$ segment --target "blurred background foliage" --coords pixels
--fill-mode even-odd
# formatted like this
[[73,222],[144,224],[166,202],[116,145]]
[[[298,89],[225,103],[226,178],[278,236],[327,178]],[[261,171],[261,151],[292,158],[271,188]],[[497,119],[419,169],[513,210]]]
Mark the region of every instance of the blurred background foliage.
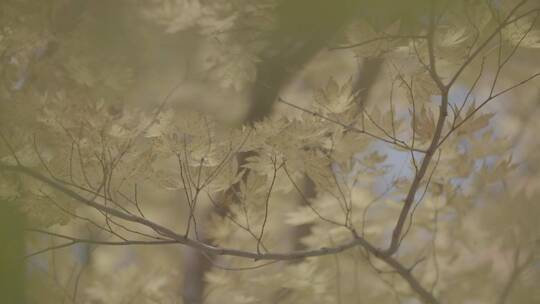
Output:
[[[528,79],[527,83],[490,103],[450,136],[428,171],[419,194],[423,198],[398,255],[405,265],[417,265],[412,273],[443,303],[539,303],[540,175],[538,123],[539,80],[530,78],[538,72],[540,41],[539,2],[525,0],[516,12],[511,11],[521,1],[429,0],[400,1],[388,0],[148,0],[4,0],[0,2],[0,162],[13,165],[19,162],[77,185],[99,188],[101,175],[109,172],[110,191],[133,208],[123,194],[141,201],[147,217],[181,232],[189,222],[190,207],[180,189],[173,154],[167,154],[177,128],[189,136],[195,155],[214,143],[239,145],[248,131],[239,125],[254,125],[256,137],[246,142],[245,152],[254,147],[265,152],[279,150],[295,170],[290,177],[282,171],[277,179],[265,242],[280,250],[331,247],[347,239],[348,231],[319,220],[301,200],[292,179],[312,195],[307,198],[329,218],[341,220],[338,189],[328,184],[328,173],[339,175],[352,208],[356,210],[354,222],[370,240],[385,247],[411,181],[420,155],[347,130],[281,102],[277,98],[351,126],[360,126],[382,138],[393,130],[421,149],[427,147],[434,131],[435,117],[441,103],[437,85],[423,66],[436,59],[438,72],[445,83],[503,21],[508,13],[529,15],[503,28],[467,67],[451,89],[447,132],[493,94]],[[252,261],[222,257],[203,267],[195,267],[197,253],[176,245],[142,246],[101,246],[92,242],[118,239],[97,226],[111,225],[98,211],[81,208],[71,199],[37,181],[0,170],[0,303],[220,303],[225,299],[233,303],[419,303],[419,299],[396,274],[358,248],[341,254],[241,271],[227,271],[221,268],[253,267]],[[258,226],[261,221],[265,191],[272,174],[271,166],[262,153],[227,162],[227,173],[211,185],[217,194],[240,180],[236,174],[243,169],[253,171],[240,187],[251,209],[232,204],[230,214],[249,213]],[[205,197],[197,212],[203,233],[222,246],[253,250],[256,241],[228,219],[211,212],[213,201]],[[29,231],[29,227],[78,236],[90,242],[72,242]],[[125,153],[128,160],[107,167],[127,147],[137,147]],[[428,32],[434,14],[439,18],[435,33]],[[434,47],[423,40],[433,33]],[[437,58],[429,58],[429,48],[435,48]],[[126,232],[136,226],[124,223]]]

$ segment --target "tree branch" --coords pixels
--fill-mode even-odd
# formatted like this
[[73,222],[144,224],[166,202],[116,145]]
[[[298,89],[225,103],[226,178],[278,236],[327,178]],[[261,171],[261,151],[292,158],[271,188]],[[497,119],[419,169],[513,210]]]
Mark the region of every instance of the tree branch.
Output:
[[[95,202],[82,196],[61,184],[29,168],[18,166],[0,164],[0,170],[20,173],[26,175],[42,182],[83,204],[118,218],[131,222],[138,223],[155,231],[159,234],[170,239],[167,240],[158,240],[157,243],[174,243],[181,244],[206,253],[215,255],[232,256],[251,259],[255,261],[264,260],[279,260],[281,261],[302,259],[312,257],[318,257],[343,252],[357,246],[361,246],[369,252],[396,270],[416,293],[417,292],[425,303],[434,304],[439,303],[431,293],[421,286],[419,282],[412,275],[409,269],[404,266],[398,261],[385,252],[378,249],[364,238],[358,235],[353,231],[353,239],[345,243],[328,248],[324,247],[317,249],[300,250],[283,253],[273,252],[253,252],[214,246],[179,234],[167,228],[149,220],[133,214],[129,214]],[[100,244],[109,245],[124,245],[139,243],[138,241],[125,241],[123,242],[100,242]],[[57,236],[69,239],[74,243],[87,241],[87,240],[66,236]]]
[[436,66],[434,50],[434,42],[435,20],[433,15],[430,19],[430,27],[428,37],[429,66],[427,67],[433,80],[438,86],[441,93],[441,104],[439,108],[439,114],[436,125],[434,134],[420,166],[415,175],[406,197],[397,222],[392,233],[392,237],[390,245],[386,252],[388,255],[392,255],[399,249],[399,245],[403,228],[410,210],[413,205],[417,191],[433,157],[439,146],[439,141],[441,137],[448,112],[448,102],[449,88],[443,84],[436,70]]

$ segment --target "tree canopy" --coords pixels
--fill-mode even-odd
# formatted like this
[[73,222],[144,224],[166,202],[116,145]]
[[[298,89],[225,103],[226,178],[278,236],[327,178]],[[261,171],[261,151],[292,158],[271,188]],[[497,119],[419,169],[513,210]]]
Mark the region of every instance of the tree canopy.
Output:
[[536,0],[417,0],[413,1],[371,0],[158,0],[146,1],[124,0],[3,0],[0,5],[0,201],[2,245],[10,247],[2,257],[0,268],[13,273],[11,294],[22,303],[223,303],[351,303],[539,303],[540,257],[540,170],[538,126],[540,59],[540,6]]

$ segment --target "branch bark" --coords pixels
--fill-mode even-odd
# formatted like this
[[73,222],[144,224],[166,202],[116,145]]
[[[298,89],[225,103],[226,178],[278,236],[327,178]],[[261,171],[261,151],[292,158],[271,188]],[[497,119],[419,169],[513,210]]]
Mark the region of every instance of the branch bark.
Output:
[[430,26],[427,39],[429,56],[429,66],[427,67],[432,78],[439,88],[441,95],[441,104],[439,108],[439,113],[434,134],[420,166],[416,172],[411,185],[405,199],[396,224],[393,231],[390,245],[386,252],[387,254],[392,255],[399,249],[400,242],[403,229],[405,223],[408,215],[414,203],[416,195],[422,180],[426,173],[430,163],[435,153],[439,147],[439,143],[448,113],[449,86],[445,86],[437,73],[434,49],[435,16],[431,16],[430,21]]
[[[383,251],[377,248],[365,239],[354,232],[351,240],[336,246],[327,248],[312,249],[300,250],[282,253],[274,252],[261,253],[214,246],[201,241],[189,238],[188,236],[177,233],[170,229],[148,219],[133,214],[129,214],[86,198],[74,191],[68,188],[59,182],[45,176],[31,169],[18,165],[6,165],[0,164],[0,170],[14,172],[26,175],[39,181],[77,201],[78,202],[114,217],[133,223],[137,223],[154,231],[160,236],[166,238],[161,242],[166,243],[170,241],[187,246],[200,252],[204,252],[211,255],[223,255],[251,259],[255,261],[266,260],[277,260],[282,261],[302,259],[312,257],[318,257],[343,252],[357,246],[361,246],[376,257],[380,259],[396,270],[416,293],[420,296],[425,303],[432,304],[438,303],[434,296],[426,289],[421,286],[411,273],[411,271],[390,255]],[[68,237],[68,239],[83,242],[85,240],[75,238]],[[118,245],[114,242],[104,243],[104,245]],[[125,241],[126,246],[134,241]]]

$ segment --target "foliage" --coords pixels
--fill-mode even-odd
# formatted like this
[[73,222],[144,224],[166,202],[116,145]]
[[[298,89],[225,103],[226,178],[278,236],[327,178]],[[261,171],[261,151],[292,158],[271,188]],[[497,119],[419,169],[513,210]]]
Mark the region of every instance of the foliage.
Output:
[[[295,49],[326,28],[320,19],[285,15],[282,1],[154,0],[141,4],[137,1],[17,1],[0,2],[0,44],[2,81],[0,111],[0,203],[16,204],[26,215],[30,292],[44,297],[29,297],[31,302],[116,303],[180,303],[179,284],[191,278],[180,275],[188,247],[203,253],[213,263],[204,275],[206,303],[320,303],[472,303],[537,303],[540,299],[535,283],[539,280],[540,208],[537,202],[540,194],[535,113],[537,109],[539,72],[533,63],[538,62],[540,6],[534,1],[418,1],[393,7],[393,1],[335,2],[313,1],[314,11],[327,11],[332,25],[346,13],[352,16],[325,44],[325,49],[304,68],[305,83],[282,90],[271,115],[252,124],[231,123],[218,109],[236,109],[246,104],[224,96],[248,99],[261,62]],[[384,63],[366,104],[359,106],[352,58],[380,58]],[[298,30],[278,39],[272,34],[288,26]],[[179,102],[183,93],[194,97],[195,108]],[[186,77],[173,73],[180,64]],[[163,84],[175,82],[172,91]]]

